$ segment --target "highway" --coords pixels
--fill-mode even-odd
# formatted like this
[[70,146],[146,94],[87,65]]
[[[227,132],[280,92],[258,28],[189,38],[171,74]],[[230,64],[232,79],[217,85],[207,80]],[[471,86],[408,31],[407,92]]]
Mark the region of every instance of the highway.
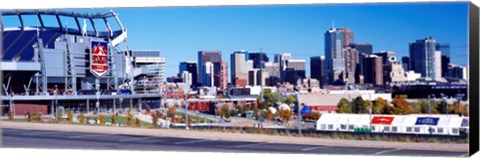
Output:
[[394,149],[352,147],[309,145],[285,144],[261,142],[228,141],[222,140],[196,139],[186,138],[164,137],[129,135],[93,133],[37,130],[27,130],[7,128],[2,128],[2,135],[1,139],[3,147],[12,148],[32,148],[55,149],[90,149],[113,150],[134,150],[157,151],[215,152],[252,153],[288,153],[293,154],[297,153],[308,154],[326,154],[369,155],[392,156],[431,156],[454,157],[467,156],[467,152],[454,152],[440,151],[418,150]]

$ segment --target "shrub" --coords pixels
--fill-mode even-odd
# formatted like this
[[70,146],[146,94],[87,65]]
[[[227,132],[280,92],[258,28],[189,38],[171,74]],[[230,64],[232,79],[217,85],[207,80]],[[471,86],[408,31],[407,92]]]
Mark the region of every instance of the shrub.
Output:
[[41,115],[36,111],[34,111],[33,114],[33,119],[38,122],[42,121],[41,120]]
[[105,123],[105,117],[103,115],[99,115],[99,119],[100,125],[104,125]]
[[32,117],[31,114],[32,116],[31,112],[28,112],[26,113],[27,117],[27,121],[30,122],[32,121]]
[[63,120],[62,116],[62,112],[61,111],[57,111],[57,117],[58,121],[62,121]]
[[139,127],[141,126],[141,122],[139,118],[137,116],[135,119],[135,124],[138,128]]
[[85,124],[86,120],[86,118],[83,114],[83,113],[79,115],[78,114],[77,118],[81,124]]
[[7,112],[8,120],[12,121],[14,118],[13,112],[11,110]]
[[73,119],[73,115],[72,111],[69,110],[67,113],[67,119],[68,121],[72,121]]
[[152,123],[154,127],[158,127],[159,116],[160,115],[155,112],[154,111],[151,115],[152,119]]
[[133,113],[132,115],[129,111],[127,114],[127,125],[130,126],[132,125],[132,121],[134,116],[133,117]]
[[116,117],[115,113],[112,113],[111,120],[112,125],[116,124],[117,122],[116,121]]

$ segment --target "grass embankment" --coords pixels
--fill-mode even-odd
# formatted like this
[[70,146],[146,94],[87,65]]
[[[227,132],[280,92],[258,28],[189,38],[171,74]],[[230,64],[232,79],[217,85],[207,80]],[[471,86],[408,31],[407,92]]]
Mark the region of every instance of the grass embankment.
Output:
[[[189,120],[190,118],[193,122],[197,122],[197,121],[199,118],[201,123],[205,122],[205,118],[207,122],[214,121],[210,119],[205,117],[198,116],[194,113],[190,113],[188,114]],[[176,111],[176,114],[174,115],[179,116],[185,117],[185,113],[184,112]]]
[[[82,124],[79,122],[68,121],[67,119],[61,119],[57,121],[54,119],[50,119],[47,121],[37,121],[33,119],[30,121],[28,121],[28,118],[14,118],[13,120],[5,119],[1,120],[3,121],[20,122],[45,123],[51,123],[66,124],[85,125],[90,125],[86,123],[84,124]],[[116,116],[116,123],[127,125],[127,117],[125,116]],[[153,127],[153,124],[148,122],[140,121],[143,128],[144,127]],[[110,115],[108,116],[104,116],[105,120],[105,122],[112,122],[112,116]],[[88,120],[93,120],[98,119],[98,116],[92,116],[94,115],[90,116],[86,116]],[[137,119],[133,118],[131,120],[131,126],[135,126],[136,120]],[[94,124],[97,125],[99,124]]]

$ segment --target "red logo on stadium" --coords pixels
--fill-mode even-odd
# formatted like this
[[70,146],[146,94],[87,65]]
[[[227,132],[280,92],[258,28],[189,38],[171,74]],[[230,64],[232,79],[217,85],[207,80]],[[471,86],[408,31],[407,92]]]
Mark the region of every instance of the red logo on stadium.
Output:
[[394,118],[395,117],[379,116],[374,116],[372,120],[372,124],[390,125],[393,122]]
[[91,51],[90,60],[91,66],[90,66],[92,74],[93,74],[100,78],[101,77],[107,72],[108,68],[108,54],[107,43],[105,42],[100,42],[92,41],[91,46]]

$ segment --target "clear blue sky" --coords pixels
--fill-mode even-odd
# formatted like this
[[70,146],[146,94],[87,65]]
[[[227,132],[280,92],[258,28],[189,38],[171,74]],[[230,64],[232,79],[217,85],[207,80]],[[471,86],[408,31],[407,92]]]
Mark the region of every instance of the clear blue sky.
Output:
[[[408,43],[431,36],[441,43],[450,43],[452,63],[467,65],[468,24],[468,2],[448,3],[361,4],[317,5],[236,6],[222,7],[177,7],[155,8],[130,8],[112,9],[119,13],[119,17],[123,24],[129,31],[127,43],[130,49],[151,50],[160,50],[162,55],[167,57],[167,76],[178,74],[178,63],[182,61],[197,61],[197,50],[220,50],[225,61],[230,62],[229,58],[231,53],[238,50],[246,50],[250,52],[255,52],[262,48],[268,55],[272,62],[274,53],[292,53],[294,59],[306,59],[307,74],[309,77],[309,58],[313,56],[324,55],[324,34],[331,26],[333,20],[336,27],[349,27],[354,33],[354,41],[362,43],[366,42],[373,44],[374,52],[385,50],[397,52],[397,58],[408,54]],[[107,9],[95,9],[93,10],[76,10],[89,12],[108,11]]]

